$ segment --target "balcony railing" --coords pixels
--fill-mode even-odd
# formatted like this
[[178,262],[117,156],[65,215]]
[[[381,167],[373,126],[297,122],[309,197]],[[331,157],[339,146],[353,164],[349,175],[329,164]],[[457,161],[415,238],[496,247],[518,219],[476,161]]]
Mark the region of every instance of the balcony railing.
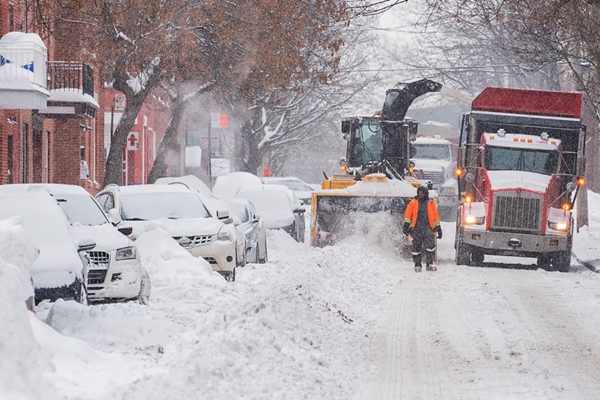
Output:
[[94,93],[94,87],[93,68],[83,62],[65,61],[48,61],[48,80],[47,89],[51,91],[72,91],[87,94],[93,97]]

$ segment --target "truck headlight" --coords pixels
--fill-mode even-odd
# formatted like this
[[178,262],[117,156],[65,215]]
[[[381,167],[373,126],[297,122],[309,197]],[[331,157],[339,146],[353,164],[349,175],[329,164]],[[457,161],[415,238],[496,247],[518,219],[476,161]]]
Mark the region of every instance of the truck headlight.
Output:
[[472,215],[466,215],[464,218],[464,223],[468,225],[480,225],[484,224],[485,220],[485,217],[479,217]]
[[222,228],[219,233],[217,237],[217,240],[220,241],[232,241],[232,237],[230,231],[229,232],[226,228]]
[[116,261],[127,260],[135,259],[137,256],[137,251],[136,247],[130,246],[132,247],[127,247],[119,249],[116,251],[116,255],[115,257]]
[[549,220],[548,225],[548,227],[553,230],[566,232],[568,228],[568,223],[564,221],[560,222],[550,222]]

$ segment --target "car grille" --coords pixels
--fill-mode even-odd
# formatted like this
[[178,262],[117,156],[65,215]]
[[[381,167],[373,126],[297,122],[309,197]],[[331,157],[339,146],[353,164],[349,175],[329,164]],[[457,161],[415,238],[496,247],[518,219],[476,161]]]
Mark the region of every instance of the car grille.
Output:
[[[214,235],[203,235],[199,236],[176,236],[172,238],[177,241],[182,247],[189,248],[204,245],[209,243],[213,241]],[[189,239],[190,243],[188,245],[184,245],[180,243],[180,239],[185,238]]]
[[88,273],[88,285],[96,285],[103,284],[105,280],[107,272],[106,268],[103,270],[90,270]]
[[91,251],[87,252],[90,259],[91,265],[90,267],[94,269],[108,269],[110,261],[110,257],[109,253],[101,251]]
[[492,209],[492,219],[491,228],[502,230],[533,231],[541,232],[543,196],[524,192],[520,194],[515,191],[503,191],[494,193]]

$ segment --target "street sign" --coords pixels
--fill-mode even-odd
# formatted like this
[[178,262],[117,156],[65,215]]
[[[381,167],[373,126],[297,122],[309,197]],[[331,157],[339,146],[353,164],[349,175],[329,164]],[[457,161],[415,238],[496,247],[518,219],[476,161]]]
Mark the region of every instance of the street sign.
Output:
[[139,136],[138,132],[130,132],[127,138],[127,150],[130,151],[134,151],[139,149]]
[[228,115],[226,114],[221,114],[220,117],[220,128],[225,129],[229,128],[228,127]]
[[216,128],[227,129],[228,127],[228,115],[226,114],[218,114],[214,113],[212,114],[211,115],[211,122],[210,127],[212,128]]

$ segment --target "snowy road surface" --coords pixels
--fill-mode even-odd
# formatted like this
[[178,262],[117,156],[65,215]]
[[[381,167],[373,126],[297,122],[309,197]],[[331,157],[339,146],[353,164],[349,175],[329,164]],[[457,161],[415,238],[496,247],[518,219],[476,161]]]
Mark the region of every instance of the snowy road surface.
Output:
[[[581,275],[492,268],[474,268],[443,265],[438,273],[407,274],[388,301],[382,319],[387,322],[378,334],[379,348],[373,361],[378,367],[377,377],[359,393],[358,399],[532,399],[595,399],[600,395],[600,339],[597,280],[590,281]],[[595,302],[587,298],[595,289]]]
[[[505,264],[489,264],[484,268],[456,266],[453,261],[453,224],[443,222],[444,236],[439,245],[439,271],[414,273],[411,262],[397,258],[387,225],[373,223],[370,228],[338,245],[320,249],[296,242],[283,232],[269,232],[269,263],[261,265],[252,264],[240,270],[236,282],[227,284],[205,261],[194,259],[160,230],[147,232],[138,239],[139,251],[154,283],[150,306],[133,303],[83,306],[70,301],[38,306],[36,319],[21,308],[21,298],[13,299],[14,309],[4,307],[0,313],[0,400],[69,400],[292,399],[600,399],[600,276],[574,263],[570,274],[537,270],[528,259],[519,259],[520,269],[507,269]],[[0,282],[0,295],[9,289]]]

